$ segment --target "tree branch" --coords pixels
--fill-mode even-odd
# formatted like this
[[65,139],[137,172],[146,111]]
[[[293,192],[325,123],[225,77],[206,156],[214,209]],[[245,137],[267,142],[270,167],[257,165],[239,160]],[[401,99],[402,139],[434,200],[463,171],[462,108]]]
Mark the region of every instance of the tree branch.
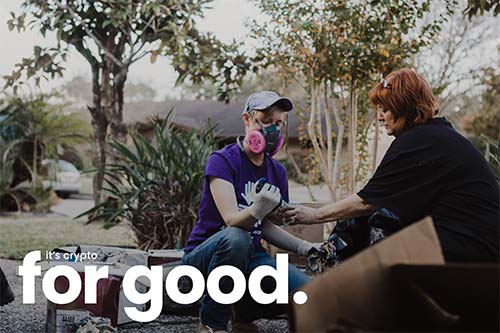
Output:
[[64,5],[58,0],[54,0],[54,1],[58,6],[60,8],[64,10],[67,10],[73,17],[75,19],[79,21],[78,23],[81,25],[84,30],[92,39],[97,45],[106,55],[108,57],[118,66],[123,66],[123,63],[113,55],[113,53],[108,50],[89,28],[86,22],[80,18],[80,17],[70,6]]

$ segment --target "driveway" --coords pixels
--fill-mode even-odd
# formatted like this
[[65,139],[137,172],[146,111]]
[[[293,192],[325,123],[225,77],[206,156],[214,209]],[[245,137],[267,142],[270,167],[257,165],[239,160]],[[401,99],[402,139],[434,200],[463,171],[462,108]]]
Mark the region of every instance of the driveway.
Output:
[[[94,202],[92,196],[88,195],[73,195],[69,198],[60,200],[59,203],[51,207],[51,211],[58,214],[72,218],[73,218],[88,210],[94,206]],[[289,182],[290,202],[299,203],[308,202],[312,202],[313,200],[307,188],[307,187],[301,185],[293,182]],[[315,200],[322,202],[328,202],[329,198],[328,186],[315,185],[310,187]]]
[[61,200],[55,205],[51,207],[51,211],[58,214],[72,218],[74,218],[84,212],[94,207],[94,202],[91,196],[85,195],[72,195],[70,198]]

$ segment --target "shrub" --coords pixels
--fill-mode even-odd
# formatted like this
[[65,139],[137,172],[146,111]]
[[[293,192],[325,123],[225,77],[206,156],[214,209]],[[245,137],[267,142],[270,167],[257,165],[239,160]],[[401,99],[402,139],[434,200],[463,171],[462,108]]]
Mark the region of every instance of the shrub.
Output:
[[491,169],[496,177],[498,183],[500,183],[500,136],[498,142],[487,136],[482,134],[480,138],[483,142],[484,148],[484,154],[485,158],[489,164]]
[[129,221],[134,231],[139,248],[146,249],[179,248],[183,246],[195,222],[202,188],[204,166],[209,155],[215,147],[214,128],[210,125],[199,133],[176,129],[172,123],[173,114],[172,110],[164,119],[154,119],[154,138],[152,142],[141,134],[131,134],[132,148],[116,141],[110,144],[117,153],[119,163],[106,165],[104,172],[107,185],[105,189],[113,199],[119,202],[118,208],[113,208],[105,202],[85,213],[92,213],[94,218],[106,218],[107,226],[111,226],[123,220]]
[[14,163],[17,157],[19,141],[12,141],[10,142],[6,141],[0,137],[0,212],[6,210],[16,210],[19,212],[21,208],[18,194],[16,190],[12,188],[13,178],[14,180]]

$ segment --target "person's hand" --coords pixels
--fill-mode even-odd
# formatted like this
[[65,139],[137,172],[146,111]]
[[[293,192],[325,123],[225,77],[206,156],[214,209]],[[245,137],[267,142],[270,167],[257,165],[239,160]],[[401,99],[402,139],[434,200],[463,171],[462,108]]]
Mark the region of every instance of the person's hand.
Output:
[[321,248],[322,243],[312,243],[304,240],[299,246],[297,251],[297,255],[298,254],[302,256],[306,256],[306,257],[314,253],[320,253],[318,254],[326,253],[326,251],[325,250]]
[[316,210],[315,209],[300,205],[289,205],[290,208],[285,210],[279,210],[278,213],[286,222],[291,225],[300,224],[312,224],[318,222],[315,214]]
[[280,204],[281,200],[281,194],[279,188],[273,185],[266,183],[258,193],[256,193],[256,186],[252,189],[252,194],[254,201],[252,205],[248,208],[251,215],[258,220],[262,220]]
[[286,203],[282,202],[278,209],[274,210],[265,218],[269,221],[276,225],[283,226],[283,225],[287,225],[290,221],[283,217],[282,214],[287,211],[292,209],[292,207]]

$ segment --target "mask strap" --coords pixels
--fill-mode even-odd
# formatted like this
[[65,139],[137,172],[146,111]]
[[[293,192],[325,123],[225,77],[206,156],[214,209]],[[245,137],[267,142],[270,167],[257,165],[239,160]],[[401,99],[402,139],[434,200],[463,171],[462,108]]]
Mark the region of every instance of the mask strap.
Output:
[[241,138],[243,137],[239,136],[236,138],[236,142],[238,146],[242,152],[245,152],[242,140]]

